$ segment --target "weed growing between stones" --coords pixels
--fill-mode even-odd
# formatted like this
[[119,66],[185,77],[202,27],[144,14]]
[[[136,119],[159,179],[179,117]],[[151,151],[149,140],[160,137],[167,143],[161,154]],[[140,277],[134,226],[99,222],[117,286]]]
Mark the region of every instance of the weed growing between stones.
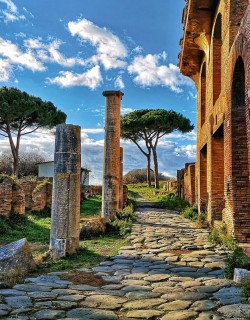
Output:
[[234,274],[234,269],[237,268],[241,268],[245,269],[250,270],[250,257],[246,255],[241,247],[236,247],[233,251],[229,253],[225,261],[225,274],[228,279],[232,279]]
[[246,298],[249,299],[250,297],[250,284],[249,282],[245,284],[242,286],[241,296]]
[[216,244],[223,246],[227,249],[230,250],[235,250],[237,246],[237,244],[235,240],[233,238],[228,232],[225,224],[223,224],[220,226],[212,227],[210,230],[209,237],[208,235],[208,240],[213,243]]
[[183,217],[192,221],[197,221],[199,216],[198,213],[197,207],[193,207],[195,206],[191,207],[186,207],[181,213],[181,214]]

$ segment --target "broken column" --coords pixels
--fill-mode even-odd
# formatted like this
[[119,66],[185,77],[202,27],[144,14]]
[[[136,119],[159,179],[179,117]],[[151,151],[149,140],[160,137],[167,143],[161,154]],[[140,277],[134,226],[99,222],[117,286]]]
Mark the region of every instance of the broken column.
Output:
[[102,203],[102,217],[104,217],[106,221],[110,220],[114,220],[116,215],[119,210],[119,201],[120,179],[120,114],[121,102],[123,93],[119,91],[104,91],[102,95],[106,97],[106,107],[105,130],[104,155],[103,162],[103,180]]
[[120,147],[120,173],[119,190],[119,211],[121,211],[122,210],[124,206],[123,205],[123,149],[124,148]]
[[64,257],[68,254],[74,253],[79,246],[79,231],[80,209],[80,186],[81,164],[81,130],[79,126],[61,124],[56,127],[55,151],[54,162],[54,176],[53,185],[52,206],[50,244],[50,248],[53,258],[59,258]]

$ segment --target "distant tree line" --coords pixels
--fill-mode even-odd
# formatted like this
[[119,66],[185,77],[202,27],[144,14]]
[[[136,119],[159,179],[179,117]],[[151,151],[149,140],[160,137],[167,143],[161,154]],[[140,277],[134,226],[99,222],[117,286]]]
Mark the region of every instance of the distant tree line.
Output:
[[[44,156],[35,153],[27,152],[25,153],[21,153],[19,156],[19,172],[18,177],[21,178],[27,176],[37,176],[38,174],[38,163],[45,162],[46,160]],[[13,171],[13,158],[12,154],[8,153],[4,153],[0,155],[0,174],[3,174],[12,175]]]
[[[135,169],[130,171],[126,174],[124,175],[123,180],[124,184],[132,184],[143,183],[147,183],[147,168],[143,169]],[[165,181],[170,179],[161,173],[159,173],[159,181]],[[152,175],[154,175],[154,171],[152,169],[151,171]]]

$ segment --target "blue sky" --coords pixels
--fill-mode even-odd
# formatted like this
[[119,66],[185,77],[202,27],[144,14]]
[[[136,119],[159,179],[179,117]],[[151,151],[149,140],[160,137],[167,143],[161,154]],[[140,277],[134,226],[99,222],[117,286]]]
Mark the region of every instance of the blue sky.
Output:
[[[106,0],[74,0],[70,1],[48,0],[33,1],[29,0],[0,0],[0,86],[14,86],[29,93],[51,101],[68,115],[67,122],[82,126],[82,163],[93,171],[92,183],[101,183],[104,117],[105,101],[101,93],[105,90],[120,90],[124,92],[122,104],[122,114],[141,108],[158,108],[173,109],[188,117],[195,123],[196,92],[192,82],[179,73],[178,64],[179,41],[182,35],[181,17],[185,1],[155,0]],[[163,138],[159,146],[159,167],[161,171],[173,176],[178,168],[195,159],[195,131],[185,136],[175,133]],[[49,160],[53,158],[54,136],[44,129],[31,135],[23,137],[21,147],[23,151],[32,151],[41,153]],[[125,156],[124,163],[124,171],[145,167],[145,158],[130,142],[122,141]],[[1,138],[0,152],[7,152],[8,142]]]

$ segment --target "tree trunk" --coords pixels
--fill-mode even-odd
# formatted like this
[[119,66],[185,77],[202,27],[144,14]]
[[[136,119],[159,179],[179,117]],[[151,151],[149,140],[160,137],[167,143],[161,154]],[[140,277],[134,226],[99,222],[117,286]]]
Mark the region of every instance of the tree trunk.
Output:
[[155,188],[158,189],[159,189],[159,175],[158,164],[158,160],[156,150],[156,148],[152,148],[153,153],[154,167],[155,183]]
[[148,154],[147,159],[147,181],[148,187],[151,187],[151,156],[152,155]]
[[18,177],[19,165],[19,155],[20,137],[20,132],[18,132],[16,146],[14,143],[11,133],[9,125],[7,127],[7,133],[10,145],[13,158],[13,172],[12,170],[14,176]]

